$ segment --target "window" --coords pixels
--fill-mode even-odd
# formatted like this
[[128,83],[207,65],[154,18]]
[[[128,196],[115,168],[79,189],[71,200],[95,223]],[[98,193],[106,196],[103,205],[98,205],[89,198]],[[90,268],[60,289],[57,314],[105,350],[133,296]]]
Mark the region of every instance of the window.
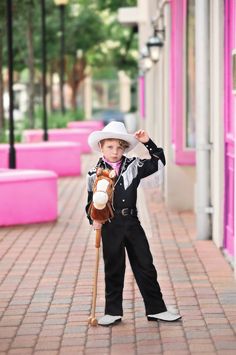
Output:
[[171,121],[173,153],[174,162],[178,165],[195,165],[195,32],[195,0],[179,0],[177,1],[171,1],[171,36],[170,85],[171,106],[170,107]]

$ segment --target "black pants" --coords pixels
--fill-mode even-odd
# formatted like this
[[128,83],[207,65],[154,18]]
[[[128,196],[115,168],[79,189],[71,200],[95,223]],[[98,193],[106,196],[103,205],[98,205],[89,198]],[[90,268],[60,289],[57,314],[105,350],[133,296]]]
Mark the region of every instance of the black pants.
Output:
[[166,308],[157,278],[157,273],[153,264],[153,260],[145,233],[137,217],[131,216],[116,216],[116,217],[102,226],[103,255],[105,268],[105,295],[106,301],[105,310],[105,314],[114,315],[123,315],[123,310],[122,306],[125,269],[125,249],[126,247],[132,270],[144,301],[146,311],[146,315],[158,313],[166,311]]

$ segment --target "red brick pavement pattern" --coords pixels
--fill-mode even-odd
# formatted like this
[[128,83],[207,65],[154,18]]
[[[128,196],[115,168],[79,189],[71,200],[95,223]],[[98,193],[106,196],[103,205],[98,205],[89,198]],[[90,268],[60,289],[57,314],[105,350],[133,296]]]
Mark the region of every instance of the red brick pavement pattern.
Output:
[[[124,294],[124,321],[113,328],[89,327],[87,321],[91,308],[91,294],[95,261],[94,232],[88,225],[84,212],[84,204],[86,199],[85,176],[77,178],[64,178],[59,181],[60,217],[56,223],[30,225],[0,229],[0,354],[18,355],[39,354],[48,355],[99,354],[103,355],[138,354],[163,354],[167,355],[208,354],[236,354],[236,283],[233,279],[233,272],[219,251],[211,241],[196,241],[195,236],[194,214],[168,211],[163,204],[160,191],[149,183],[141,189],[139,197],[139,207],[140,217],[148,236],[163,293],[167,304],[180,310],[184,320],[176,323],[148,322],[145,316],[142,300],[128,264],[126,275]],[[97,317],[103,315],[104,297],[103,266],[101,261],[99,271],[99,282],[97,302]],[[94,162],[95,157],[91,155],[83,159],[83,172]]]

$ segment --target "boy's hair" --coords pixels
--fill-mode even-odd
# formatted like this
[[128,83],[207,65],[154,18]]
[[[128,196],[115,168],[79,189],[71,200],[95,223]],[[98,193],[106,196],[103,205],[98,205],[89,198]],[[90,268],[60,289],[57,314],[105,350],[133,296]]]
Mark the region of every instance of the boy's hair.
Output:
[[128,142],[121,139],[111,138],[106,138],[108,139],[104,139],[100,141],[101,146],[102,148],[106,140],[107,141],[114,141],[114,140],[118,141],[120,145],[122,148],[122,149],[126,150],[125,149],[129,148],[130,144]]

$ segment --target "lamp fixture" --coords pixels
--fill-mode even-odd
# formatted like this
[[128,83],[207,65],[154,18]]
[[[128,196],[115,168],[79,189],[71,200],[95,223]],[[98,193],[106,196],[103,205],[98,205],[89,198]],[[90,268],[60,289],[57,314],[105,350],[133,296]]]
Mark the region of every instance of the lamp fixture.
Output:
[[149,52],[149,55],[151,59],[154,63],[157,63],[159,61],[160,55],[160,48],[163,47],[164,43],[162,39],[158,36],[158,33],[163,33],[163,38],[164,40],[164,36],[165,30],[159,30],[155,28],[153,36],[151,36],[146,44]]
[[147,45],[144,45],[142,49],[141,48],[140,57],[140,66],[142,71],[145,72],[146,72],[151,69],[152,65],[152,61],[149,55],[149,51]]

